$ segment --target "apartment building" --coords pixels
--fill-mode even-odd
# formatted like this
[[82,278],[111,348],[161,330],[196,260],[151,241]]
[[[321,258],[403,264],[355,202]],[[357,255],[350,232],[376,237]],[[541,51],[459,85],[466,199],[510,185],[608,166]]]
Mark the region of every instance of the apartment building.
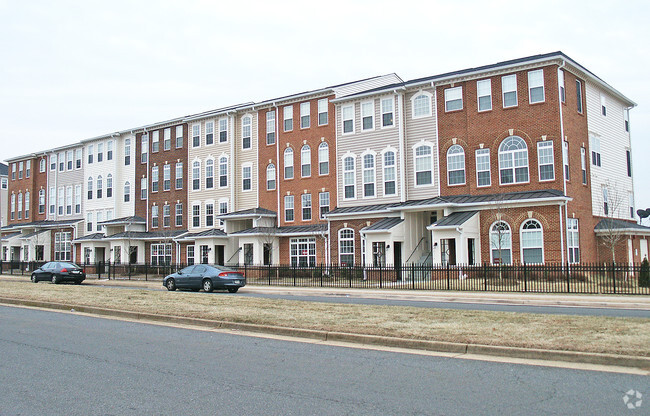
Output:
[[[0,163],[0,229],[7,224],[8,202],[8,167],[5,163]],[[8,250],[4,243],[2,236],[0,236],[0,259],[7,261],[7,254]]]

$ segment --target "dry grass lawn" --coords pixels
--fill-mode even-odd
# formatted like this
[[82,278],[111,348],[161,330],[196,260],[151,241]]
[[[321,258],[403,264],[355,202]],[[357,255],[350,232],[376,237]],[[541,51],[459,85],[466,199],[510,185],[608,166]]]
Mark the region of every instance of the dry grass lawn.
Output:
[[6,297],[110,308],[130,311],[191,317],[245,323],[264,324],[288,327],[442,341],[574,351],[597,352],[629,355],[650,356],[650,319],[528,314],[501,312],[452,310],[395,306],[356,305],[241,297],[236,295],[209,295],[204,293],[133,290],[85,285],[53,285],[45,283],[34,284],[25,282],[0,281],[0,296]]

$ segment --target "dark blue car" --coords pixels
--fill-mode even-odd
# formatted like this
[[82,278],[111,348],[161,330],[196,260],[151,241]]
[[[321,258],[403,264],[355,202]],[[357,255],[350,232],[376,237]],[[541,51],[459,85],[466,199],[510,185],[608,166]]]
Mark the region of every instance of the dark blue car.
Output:
[[80,284],[86,277],[84,269],[73,263],[69,262],[58,262],[49,262],[32,272],[31,277],[31,281],[35,283],[42,280],[49,281],[55,284],[66,281],[74,282],[76,284]]
[[245,286],[246,282],[245,276],[239,271],[222,266],[215,266],[201,264],[190,266],[164,277],[163,284],[169,291],[173,291],[177,289],[188,289],[196,291],[202,289],[206,292],[211,292],[216,289],[227,290],[231,293],[237,292],[239,288]]

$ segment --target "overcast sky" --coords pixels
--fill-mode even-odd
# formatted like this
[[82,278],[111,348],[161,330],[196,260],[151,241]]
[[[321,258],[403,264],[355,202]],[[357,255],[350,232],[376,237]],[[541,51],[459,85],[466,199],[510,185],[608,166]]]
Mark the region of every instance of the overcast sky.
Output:
[[638,0],[616,4],[610,1],[429,1],[240,1],[232,2],[212,1],[78,1],[0,0],[0,119],[2,123],[0,160],[62,145],[124,129],[248,101],[258,101],[373,76],[395,72],[404,80],[561,50],[638,104],[631,112],[633,159],[637,208],[650,208],[650,187],[646,186],[650,173],[650,83],[648,79],[650,64],[650,2]]

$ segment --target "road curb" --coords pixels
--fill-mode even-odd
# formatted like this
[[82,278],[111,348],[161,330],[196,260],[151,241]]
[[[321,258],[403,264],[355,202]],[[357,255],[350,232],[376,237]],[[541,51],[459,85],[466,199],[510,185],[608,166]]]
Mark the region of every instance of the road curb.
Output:
[[613,355],[612,354],[549,350],[528,348],[460,343],[381,336],[327,331],[233,322],[135,312],[89,306],[37,301],[0,297],[0,304],[34,307],[64,311],[84,313],[153,322],[161,322],[205,327],[215,329],[227,329],[311,339],[323,341],[343,342],[439,352],[462,354],[483,355],[549,361],[557,361],[626,367],[650,369],[650,357]]

